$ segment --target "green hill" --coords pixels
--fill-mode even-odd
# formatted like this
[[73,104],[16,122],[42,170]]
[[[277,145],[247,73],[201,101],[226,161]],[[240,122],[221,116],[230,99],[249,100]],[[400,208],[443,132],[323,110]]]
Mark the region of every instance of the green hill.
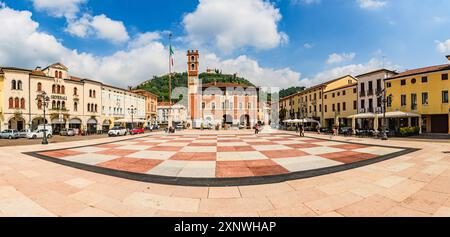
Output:
[[[169,75],[164,75],[162,76],[154,76],[153,79],[147,81],[137,86],[136,89],[142,89],[150,92],[158,96],[158,101],[168,101],[169,81]],[[242,84],[250,86],[255,86],[250,82],[243,78],[232,75],[219,73],[213,74],[206,73],[202,73],[198,76],[203,82],[204,84],[211,83],[215,81],[220,82],[230,82]],[[187,87],[187,78],[188,76],[186,72],[182,73],[174,73],[172,76],[172,88],[183,87]]]

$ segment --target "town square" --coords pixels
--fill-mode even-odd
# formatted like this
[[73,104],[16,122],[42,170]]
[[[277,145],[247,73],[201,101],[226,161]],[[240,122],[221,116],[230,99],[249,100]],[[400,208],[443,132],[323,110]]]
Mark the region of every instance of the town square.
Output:
[[[136,2],[125,3],[121,11],[112,3],[100,4],[97,0],[67,1],[37,0],[11,1],[0,1],[0,27],[4,33],[0,39],[0,217],[450,217],[450,107],[448,93],[450,86],[450,36],[441,33],[450,20],[442,9],[448,9],[450,4],[441,2],[425,6],[427,19],[416,27],[430,35],[408,41],[411,31],[408,19],[417,14],[417,9],[404,8],[402,1],[374,0],[329,1],[332,6],[325,6],[327,1],[202,0],[183,3],[168,1],[174,12],[169,12],[163,3],[145,4],[155,15],[148,16]],[[331,23],[333,17],[323,13],[322,6],[328,10],[336,8],[365,20],[357,22],[340,15],[337,24]],[[207,232],[208,224],[180,224],[177,230]],[[303,21],[310,21],[316,16],[323,19],[312,27]],[[267,229],[277,228],[276,222],[263,223]]]

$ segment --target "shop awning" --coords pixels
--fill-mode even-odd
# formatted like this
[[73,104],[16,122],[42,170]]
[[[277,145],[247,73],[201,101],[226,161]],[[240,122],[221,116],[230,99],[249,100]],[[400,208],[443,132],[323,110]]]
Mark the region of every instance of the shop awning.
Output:
[[[396,112],[387,112],[386,114],[386,118],[408,118],[421,117],[420,115],[412,113],[399,111],[394,111]],[[384,115],[380,115],[381,118]]]
[[377,117],[377,115],[373,113],[361,113],[363,114],[358,114],[347,117],[350,119],[373,119]]

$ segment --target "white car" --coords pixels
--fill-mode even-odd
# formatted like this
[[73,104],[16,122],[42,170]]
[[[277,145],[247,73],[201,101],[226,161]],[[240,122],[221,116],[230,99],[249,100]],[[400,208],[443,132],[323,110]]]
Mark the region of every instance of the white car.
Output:
[[115,136],[126,136],[127,134],[127,129],[123,127],[116,127],[112,128],[108,133],[109,138],[110,137]]
[[44,130],[48,139],[52,138],[52,132],[46,129],[47,130],[41,129],[39,129],[33,132],[28,133],[27,136],[28,139],[34,139],[43,138],[44,136]]

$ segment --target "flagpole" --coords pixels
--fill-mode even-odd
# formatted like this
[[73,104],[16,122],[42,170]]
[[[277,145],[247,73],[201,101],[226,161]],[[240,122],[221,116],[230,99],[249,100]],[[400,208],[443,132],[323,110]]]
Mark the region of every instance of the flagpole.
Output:
[[170,33],[169,36],[169,74],[169,117],[168,126],[169,128],[172,127],[172,122],[173,124],[172,117],[172,97],[171,99],[172,91],[172,53],[172,46],[171,41],[172,37],[172,33]]

